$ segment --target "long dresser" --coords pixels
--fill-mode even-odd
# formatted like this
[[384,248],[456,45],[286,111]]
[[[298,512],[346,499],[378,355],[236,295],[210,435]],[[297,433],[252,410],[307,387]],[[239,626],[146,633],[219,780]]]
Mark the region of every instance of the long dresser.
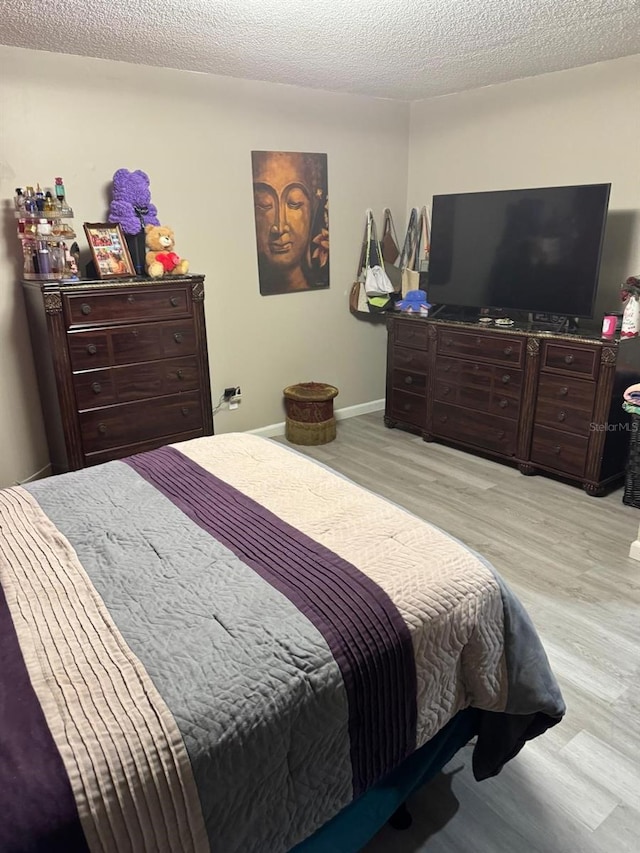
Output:
[[609,341],[587,334],[556,334],[509,328],[486,328],[476,324],[391,314],[387,319],[388,333],[387,386],[385,420],[387,427],[404,426],[420,432],[426,441],[440,440],[516,463],[523,475],[544,471],[581,483],[589,494],[601,494],[623,476],[631,423],[621,407],[623,389],[640,379],[640,340]]
[[178,441],[213,433],[213,425],[204,310],[204,279],[201,275],[155,280],[84,281],[67,285],[54,282],[23,282],[27,310],[53,473],[78,469]]

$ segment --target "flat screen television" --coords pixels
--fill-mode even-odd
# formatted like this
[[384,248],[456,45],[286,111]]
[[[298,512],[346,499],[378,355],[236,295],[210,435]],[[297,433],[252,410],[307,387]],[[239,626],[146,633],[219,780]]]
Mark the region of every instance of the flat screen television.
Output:
[[602,247],[611,184],[586,185],[440,195],[433,197],[431,241],[428,280],[428,299],[432,303],[473,308],[493,308],[591,318],[597,289]]

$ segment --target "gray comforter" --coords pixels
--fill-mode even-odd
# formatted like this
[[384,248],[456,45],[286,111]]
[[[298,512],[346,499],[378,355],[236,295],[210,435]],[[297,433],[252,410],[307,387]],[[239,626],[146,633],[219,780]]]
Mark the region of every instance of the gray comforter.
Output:
[[[21,694],[0,711],[0,751],[26,720],[20,709],[30,708],[30,736],[19,737],[15,763],[28,767],[34,739],[51,756],[40,782],[53,795],[37,823],[63,821],[68,833],[59,850],[200,850],[276,853],[289,850],[383,778],[466,706],[484,710],[473,765],[478,779],[493,774],[530,739],[561,719],[565,708],[536,632],[518,601],[486,562],[446,534],[311,462],[268,441],[245,435],[225,435],[178,445],[2,493],[0,565],[0,624],[13,645],[12,665],[0,670],[0,678],[21,684]],[[0,767],[0,809],[11,816],[13,839],[34,830],[34,820],[13,796]]]

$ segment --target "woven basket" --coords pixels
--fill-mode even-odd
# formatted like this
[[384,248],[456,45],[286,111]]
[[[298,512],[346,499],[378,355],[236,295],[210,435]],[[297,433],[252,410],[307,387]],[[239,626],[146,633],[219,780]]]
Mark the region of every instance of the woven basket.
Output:
[[626,470],[623,503],[630,506],[640,508],[640,415],[636,414],[630,414],[631,422],[631,429],[629,447],[629,455]]
[[284,389],[286,416],[286,437],[290,442],[301,445],[321,445],[334,440],[336,436],[336,422],[333,413],[333,400],[338,393],[338,389],[324,383],[309,382],[289,386]]
[[287,418],[285,435],[287,440],[295,444],[308,446],[325,444],[333,441],[336,437],[336,423],[335,416],[329,420],[317,423],[308,423],[292,420]]

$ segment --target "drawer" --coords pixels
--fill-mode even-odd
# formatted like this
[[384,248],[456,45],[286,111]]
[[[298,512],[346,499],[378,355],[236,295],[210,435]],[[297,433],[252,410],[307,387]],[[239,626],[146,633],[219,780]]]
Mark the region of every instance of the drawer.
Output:
[[428,368],[428,355],[426,351],[396,346],[393,348],[392,357],[393,367],[413,371],[426,372]]
[[532,463],[553,469],[558,472],[581,478],[584,472],[588,446],[588,438],[541,426],[535,426],[533,434],[530,458]]
[[91,370],[73,373],[73,382],[77,406],[79,410],[103,406],[118,402],[116,390],[112,377],[112,372],[109,368],[102,370]]
[[68,326],[84,326],[98,324],[127,322],[189,316],[191,312],[191,305],[187,286],[177,286],[150,290],[142,288],[116,290],[100,293],[65,293],[63,297],[65,314]]
[[515,394],[508,393],[501,393],[496,388],[496,392],[492,395],[489,407],[489,411],[504,417],[516,419],[519,417],[520,409],[520,397],[519,393]]
[[392,373],[392,388],[397,389],[406,390],[416,394],[424,394],[426,390],[426,375],[422,373],[415,373],[404,370],[394,369]]
[[195,356],[183,359],[173,359],[116,367],[107,370],[89,371],[74,374],[73,378],[78,409],[86,409],[100,407],[117,402],[127,402],[186,391],[195,390],[199,387],[199,372]]
[[195,391],[136,402],[120,404],[81,412],[79,416],[83,451],[87,454],[111,448],[143,441],[153,440],[200,428],[203,424],[200,391]]
[[420,428],[424,428],[426,423],[426,397],[394,389],[391,392],[391,398],[390,417],[402,423],[410,424]]
[[509,337],[500,333],[490,335],[479,333],[456,331],[445,329],[438,329],[438,353],[445,356],[450,355],[467,357],[476,360],[519,367],[523,365],[524,351],[524,339],[516,337]]
[[396,345],[412,347],[417,349],[428,350],[427,324],[423,321],[417,320],[396,320],[393,325],[393,344]]
[[562,377],[545,374],[540,374],[537,396],[538,400],[547,402],[560,404],[564,407],[569,406],[591,414],[595,398],[596,384],[587,380],[574,379],[568,380]]
[[569,375],[575,375],[596,380],[599,361],[600,347],[581,347],[570,343],[553,342],[544,341],[541,362],[542,370]]
[[591,411],[573,408],[554,401],[553,402],[539,399],[536,406],[535,417],[535,424],[554,428],[588,437],[590,433],[592,420]]
[[109,332],[111,342],[113,365],[145,361],[169,357],[196,353],[196,343],[195,330],[191,319],[172,323],[151,323],[134,326],[118,327]]
[[435,399],[440,401],[469,407],[475,410],[484,411],[488,411],[490,406],[491,398],[491,389],[490,384],[485,387],[480,386],[472,387],[466,387],[459,384],[441,380],[436,380],[434,392]]
[[489,413],[470,411],[463,407],[435,402],[433,408],[432,432],[435,436],[457,440],[476,447],[506,456],[514,456],[516,451],[517,425],[516,421]]
[[196,335],[192,318],[187,318],[181,321],[149,323],[126,326],[117,326],[97,331],[72,331],[67,334],[71,363],[74,371],[156,360],[164,358],[196,354]]
[[68,347],[72,369],[77,370],[90,369],[109,366],[110,362],[109,336],[106,331],[94,332],[71,333],[67,335]]

